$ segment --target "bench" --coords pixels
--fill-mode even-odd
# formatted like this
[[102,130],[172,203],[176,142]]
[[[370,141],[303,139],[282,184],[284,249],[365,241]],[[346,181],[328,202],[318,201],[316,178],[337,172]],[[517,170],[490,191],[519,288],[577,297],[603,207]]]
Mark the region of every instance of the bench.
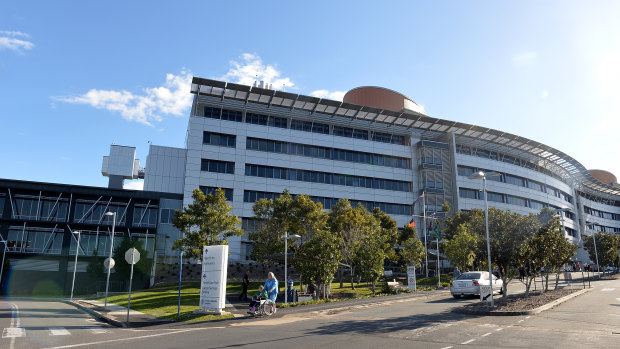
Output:
[[393,280],[395,281],[388,281],[387,284],[388,288],[398,294],[400,288],[402,288],[402,284],[400,282]]

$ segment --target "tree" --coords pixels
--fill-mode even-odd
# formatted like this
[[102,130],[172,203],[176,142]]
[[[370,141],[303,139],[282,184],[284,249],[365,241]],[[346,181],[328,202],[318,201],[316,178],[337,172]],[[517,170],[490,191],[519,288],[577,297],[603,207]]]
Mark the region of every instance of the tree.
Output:
[[448,260],[455,266],[460,267],[462,271],[469,266],[471,266],[475,259],[476,255],[476,247],[478,243],[479,236],[468,233],[467,224],[463,223],[458,227],[456,235],[445,243],[444,247],[444,251]]
[[[384,235],[385,230],[381,226],[381,211],[376,212],[376,208],[371,216],[364,206],[358,206],[358,210],[365,216],[366,222],[366,231],[360,238],[356,248],[353,260],[353,264],[360,275],[367,280],[372,281],[372,289],[373,295],[375,295],[376,281],[383,275],[385,258],[387,253],[394,250],[392,242],[396,238],[397,230],[390,235]],[[396,225],[394,221],[393,227],[396,229]]]
[[262,199],[256,201],[252,208],[256,219],[261,220],[263,224],[261,228],[254,232],[250,233],[250,238],[253,242],[252,258],[256,260],[274,260],[273,256],[282,254],[284,250],[284,241],[281,237],[287,232],[294,234],[295,220],[296,220],[295,213],[293,206],[293,196],[286,190],[277,198],[272,200]]
[[96,248],[93,252],[93,258],[90,259],[87,265],[87,274],[91,277],[97,280],[99,280],[103,278],[106,272],[103,265],[103,260],[99,258],[98,257],[98,251]]
[[385,253],[385,259],[396,261],[397,257],[395,246],[399,243],[399,236],[398,227],[396,221],[390,216],[384,212],[378,207],[375,207],[372,212],[373,217],[377,221],[379,225],[382,244],[383,249]]
[[426,252],[422,243],[417,237],[413,236],[402,242],[401,256],[405,262],[410,265],[416,266],[420,266],[425,257]]
[[[565,237],[565,233],[558,216],[554,214],[551,220],[544,225],[541,229],[544,240],[543,245],[546,249],[547,260],[545,266],[546,275],[545,290],[548,290],[548,271],[551,270],[555,271],[556,275],[556,280],[554,289],[557,289],[561,269],[566,263],[570,262],[577,250],[578,246],[569,242]],[[546,214],[545,210],[550,211],[550,209],[544,208],[540,215],[544,215]]]
[[342,262],[350,267],[351,273],[351,286],[354,290],[354,261],[356,252],[361,238],[367,233],[368,227],[368,217],[364,215],[364,211],[368,211],[362,206],[352,208],[348,199],[339,199],[330,212],[328,222],[331,232],[337,235],[342,241],[341,253],[342,257]]
[[[535,233],[541,226],[540,221],[537,215],[531,214],[526,216],[511,212],[495,208],[489,208],[488,213],[491,256],[491,262],[497,269],[505,271],[500,275],[503,282],[503,296],[506,297],[507,293],[507,286],[512,278],[510,276],[514,274],[514,269],[519,267],[519,254],[523,243]],[[480,210],[471,210],[468,214],[470,231],[479,236],[477,250],[476,254],[484,266],[487,262],[486,234],[485,227],[484,211]]]
[[190,204],[181,211],[177,210],[173,219],[173,225],[183,233],[183,237],[174,242],[173,248],[183,251],[185,256],[200,259],[202,256],[204,246],[227,244],[227,238],[234,236],[239,236],[244,233],[240,228],[240,223],[237,216],[230,214],[232,207],[226,202],[226,198],[222,189],[218,188],[215,194],[206,195],[199,189],[195,189],[192,195],[194,202]]
[[342,242],[341,237],[326,230],[319,230],[307,239],[303,245],[296,254],[296,268],[303,270],[302,275],[302,282],[307,284],[314,283],[318,285],[329,283],[333,278],[342,257],[340,253]]
[[[598,254],[598,260],[600,265],[603,266],[616,264],[618,257],[618,251],[620,248],[620,236],[610,233],[598,232],[595,233],[596,239],[596,251]],[[585,236],[583,239],[585,249],[588,250],[591,261],[596,261],[594,242],[593,236]]]

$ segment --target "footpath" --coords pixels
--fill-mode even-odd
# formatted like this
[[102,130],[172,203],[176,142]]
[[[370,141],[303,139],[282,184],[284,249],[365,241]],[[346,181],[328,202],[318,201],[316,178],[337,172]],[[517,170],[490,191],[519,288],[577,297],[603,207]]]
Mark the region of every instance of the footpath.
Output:
[[[449,288],[411,293],[402,293],[394,295],[338,301],[318,304],[309,304],[284,308],[278,308],[277,315],[343,310],[354,307],[379,305],[388,302],[427,300],[450,296]],[[103,303],[95,300],[75,300],[66,302],[88,313],[97,319],[119,327],[141,327],[158,325],[175,322],[170,320],[159,318],[153,315],[143,313],[133,310],[129,311],[129,323],[127,323],[127,308],[109,303],[106,310]],[[248,317],[249,300],[240,300],[238,294],[227,294],[226,305],[226,311],[232,313],[233,318],[225,321],[232,321],[236,319]],[[561,288],[583,288],[588,289],[596,283],[597,279],[590,281],[581,279],[581,273],[573,272],[570,281],[561,281]],[[538,311],[539,312],[557,305],[562,302],[579,295],[587,291],[577,292],[571,297],[567,297],[558,302],[553,302]],[[511,293],[521,293],[524,289],[518,280],[513,280],[508,286],[514,285],[518,290],[512,290]],[[465,311],[472,314],[476,311]],[[504,315],[518,315],[516,314],[502,314]],[[618,277],[618,273],[612,277]],[[550,286],[553,285],[550,279]]]

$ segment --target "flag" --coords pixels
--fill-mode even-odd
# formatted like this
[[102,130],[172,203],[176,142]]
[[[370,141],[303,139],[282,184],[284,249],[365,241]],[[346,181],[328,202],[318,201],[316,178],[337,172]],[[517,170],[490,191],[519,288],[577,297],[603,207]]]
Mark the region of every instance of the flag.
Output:
[[418,203],[423,201],[424,197],[424,193],[423,192],[421,196],[420,194],[420,197],[413,202],[413,206],[414,205]]
[[415,227],[415,223],[413,218],[409,223],[408,226],[412,228]]

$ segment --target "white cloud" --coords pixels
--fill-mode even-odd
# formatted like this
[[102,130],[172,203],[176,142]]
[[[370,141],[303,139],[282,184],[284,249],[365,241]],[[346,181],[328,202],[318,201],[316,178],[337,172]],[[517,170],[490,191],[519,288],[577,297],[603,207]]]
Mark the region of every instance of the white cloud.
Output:
[[179,116],[185,115],[187,109],[191,106],[192,96],[189,91],[192,77],[190,72],[182,71],[180,75],[167,74],[164,86],[143,89],[143,94],[137,94],[124,90],[103,90],[93,89],[82,95],[70,97],[52,97],[52,100],[75,104],[85,104],[100,109],[104,109],[115,112],[119,112],[123,118],[152,126],[152,122],[159,122],[163,118],[158,114],[165,114]]
[[543,90],[541,93],[541,98],[543,99],[547,99],[549,96],[549,91],[547,90]]
[[123,189],[132,190],[143,190],[144,184],[144,180],[135,180],[131,181],[126,181],[123,186]]
[[34,44],[29,41],[16,38],[16,37],[29,38],[29,35],[21,32],[15,31],[0,31],[0,50],[6,49],[15,51],[20,53],[24,50],[29,50],[33,48]]
[[221,80],[225,80],[246,85],[252,85],[256,81],[262,81],[273,85],[273,89],[282,90],[295,88],[295,85],[291,79],[287,77],[281,77],[281,72],[271,65],[265,65],[262,60],[258,55],[247,53],[241,55],[242,62],[230,61],[231,68],[227,73],[219,78]]
[[512,57],[512,62],[515,67],[525,67],[530,66],[536,62],[537,58],[537,52],[525,52]]
[[310,95],[315,97],[334,100],[341,101],[342,101],[344,96],[346,93],[346,91],[333,91],[331,92],[327,90],[316,90],[312,92],[311,91]]

